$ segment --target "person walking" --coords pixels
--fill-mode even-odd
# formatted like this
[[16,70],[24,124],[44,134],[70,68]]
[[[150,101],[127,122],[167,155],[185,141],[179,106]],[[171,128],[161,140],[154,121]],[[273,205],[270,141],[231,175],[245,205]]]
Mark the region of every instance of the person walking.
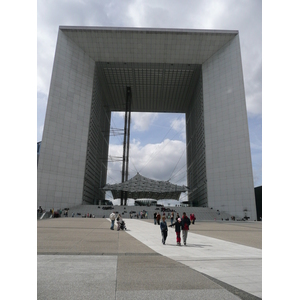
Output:
[[175,223],[174,223],[168,226],[170,227],[175,226],[176,240],[178,246],[181,246],[181,235],[180,237],[181,231],[181,226],[182,228],[181,219],[179,218],[177,218]]
[[110,229],[113,230],[114,230],[114,225],[116,216],[114,212],[113,211],[110,215],[111,225]]
[[182,234],[184,245],[186,245],[186,242],[189,228],[190,222],[191,224],[190,220],[187,216],[185,212],[184,211],[181,222],[182,224]]
[[158,213],[154,212],[154,225],[156,225],[157,219],[157,214]]
[[160,224],[160,222],[161,216],[159,212],[157,214],[157,222],[159,226]]
[[170,222],[171,220],[171,226],[173,224],[174,218],[174,212],[172,212],[171,215]]
[[167,238],[168,232],[168,227],[167,225],[165,216],[162,217],[162,223],[161,221],[160,226],[162,237],[162,244],[163,242],[164,246]]

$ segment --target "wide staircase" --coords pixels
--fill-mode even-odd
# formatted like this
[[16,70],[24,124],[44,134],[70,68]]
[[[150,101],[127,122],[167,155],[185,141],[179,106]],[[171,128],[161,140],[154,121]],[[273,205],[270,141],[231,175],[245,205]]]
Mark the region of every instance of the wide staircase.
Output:
[[[79,205],[68,209],[68,217],[83,218],[91,215],[96,218],[108,218],[112,211],[113,212],[121,214],[122,218],[136,218],[134,219],[141,218],[149,219],[153,220],[155,212],[159,212],[162,216],[163,212],[161,207],[153,206],[126,206],[94,205]],[[175,217],[178,212],[180,218],[185,211],[188,217],[191,213],[195,213],[196,221],[231,221],[231,215],[227,213],[209,208],[205,207],[165,207],[165,214],[168,220],[169,219],[173,210]],[[44,219],[50,217],[50,213],[46,211],[46,213],[42,218],[42,214],[38,214],[38,219]],[[62,211],[61,217],[65,217],[63,209]]]

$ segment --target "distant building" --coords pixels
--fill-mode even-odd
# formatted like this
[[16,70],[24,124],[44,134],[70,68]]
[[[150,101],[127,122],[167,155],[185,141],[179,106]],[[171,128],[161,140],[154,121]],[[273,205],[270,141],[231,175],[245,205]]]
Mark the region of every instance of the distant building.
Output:
[[42,152],[37,169],[38,202],[44,209],[76,206],[83,203],[98,204],[99,200],[106,198],[102,188],[106,185],[109,142],[109,131],[112,111],[125,111],[126,87],[132,87],[131,112],[158,112],[185,113],[186,137],[188,202],[190,206],[212,207],[238,217],[243,217],[246,210],[250,220],[256,220],[256,210],[245,95],[239,35],[237,30],[204,30],[129,28],[83,27],[61,26],[59,29],[41,147]]
[[257,219],[258,221],[262,220],[262,186],[257,186],[259,187],[255,187],[255,197],[256,203]]
[[38,165],[39,157],[40,153],[41,141],[37,143],[37,163]]

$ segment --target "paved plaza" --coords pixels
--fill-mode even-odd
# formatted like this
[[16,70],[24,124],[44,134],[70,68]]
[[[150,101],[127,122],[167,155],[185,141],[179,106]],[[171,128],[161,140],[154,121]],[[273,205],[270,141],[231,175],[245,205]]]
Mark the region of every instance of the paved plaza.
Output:
[[196,299],[257,299],[262,298],[262,222],[198,222],[190,227],[187,240],[187,246],[177,246],[174,228],[169,228],[166,245],[162,245],[159,227],[149,220],[125,219],[127,231],[109,230],[110,223],[108,219],[100,218],[60,218],[54,219],[38,220],[37,228],[37,299],[159,299],[179,299],[192,297]]

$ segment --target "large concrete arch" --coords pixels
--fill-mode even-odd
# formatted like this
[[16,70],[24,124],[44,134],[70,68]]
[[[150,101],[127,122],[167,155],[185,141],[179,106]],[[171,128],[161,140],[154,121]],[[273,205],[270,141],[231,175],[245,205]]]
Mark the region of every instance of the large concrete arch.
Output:
[[193,206],[206,206],[225,211],[236,216],[244,216],[245,212],[252,220],[256,218],[256,213],[250,147],[240,48],[238,31],[122,28],[87,27],[71,27],[61,26],[59,29],[38,168],[38,204],[47,209],[70,207],[84,203],[97,204],[98,199],[103,198],[100,188],[106,184],[106,175],[111,111],[125,111],[126,86],[131,86],[132,94],[131,110],[137,112],[179,112],[186,114],[187,156],[187,179],[190,190],[189,201]]

